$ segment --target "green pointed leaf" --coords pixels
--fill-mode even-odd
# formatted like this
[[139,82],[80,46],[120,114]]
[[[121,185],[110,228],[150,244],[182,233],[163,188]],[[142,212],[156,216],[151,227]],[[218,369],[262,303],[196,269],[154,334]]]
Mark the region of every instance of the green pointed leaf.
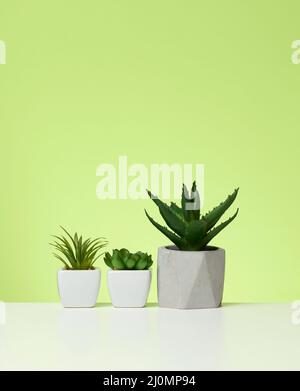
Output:
[[203,219],[207,222],[208,226],[208,230],[214,227],[214,226],[219,220],[225,212],[232,204],[236,198],[239,190],[239,188],[235,189],[233,193],[227,197],[225,201],[221,203],[216,207],[204,215],[202,218]]
[[123,261],[125,261],[126,264],[126,261],[128,258],[130,254],[128,250],[124,248],[123,247],[120,251],[119,249],[119,255]]
[[148,192],[147,190],[149,196],[158,207],[161,215],[168,226],[171,229],[177,234],[181,236],[184,235],[186,224],[184,220],[178,217],[176,213],[172,210],[173,209],[157,198],[148,190]]
[[52,254],[64,264],[66,269],[69,270],[70,268],[66,261],[61,257],[55,253]]
[[191,210],[192,215],[194,220],[199,220],[200,216],[200,196],[196,186],[196,181],[194,181],[192,186],[191,193],[191,199],[193,199],[193,207]]
[[54,244],[50,244],[54,247],[65,256],[68,261],[69,261],[73,268],[74,267],[76,266],[76,261],[73,256],[73,253],[70,253],[68,249],[56,242],[52,243]]
[[113,269],[119,270],[123,270],[126,269],[126,266],[122,260],[119,255],[119,251],[115,249],[114,248],[113,253],[111,260],[112,266],[113,264]]
[[150,222],[161,232],[170,240],[180,249],[182,249],[185,245],[185,241],[181,238],[172,232],[170,231],[165,227],[159,224],[151,217],[149,215],[145,209],[145,213]]
[[136,263],[136,260],[130,257],[128,259],[127,257],[126,264],[127,269],[134,269],[136,265],[137,261]]
[[190,245],[195,245],[198,241],[198,244],[205,235],[207,231],[207,223],[204,221],[197,220],[193,220],[188,224],[185,235],[185,238]]
[[54,237],[61,241],[64,246],[65,249],[67,250],[74,261],[75,263],[76,257],[73,251],[72,247],[69,243],[67,239],[63,236],[59,237],[60,236],[53,235],[53,237]]
[[126,267],[124,263],[118,258],[113,257],[112,260],[113,269],[118,270],[122,270],[126,269]]
[[188,192],[187,188],[183,183],[182,190],[181,203],[182,211],[185,221],[190,221],[190,215],[187,210],[188,196]]
[[183,183],[181,200],[182,210],[183,214],[186,221],[189,222],[193,220],[198,220],[200,216],[200,197],[196,187],[196,182],[194,181],[192,186],[191,193],[190,195],[187,189],[187,188]]
[[149,261],[148,259],[147,265],[147,269],[148,269],[152,266],[153,262],[151,258]]
[[147,267],[145,268],[149,269],[152,265],[153,264],[152,257],[151,255],[148,255],[147,260]]
[[184,216],[182,210],[176,203],[172,202],[171,201],[170,207],[173,212],[174,213],[176,214],[178,218],[184,221]]
[[237,209],[236,213],[231,217],[227,220],[211,230],[207,234],[199,244],[199,250],[204,248],[215,236],[219,233],[229,224],[234,220],[238,213],[239,209]]
[[60,228],[62,228],[67,235],[68,235],[72,242],[74,246],[75,249],[75,244],[74,240],[70,234],[69,233],[64,227],[60,226]]
[[143,258],[141,258],[136,264],[135,266],[136,270],[142,270],[146,268],[147,266],[147,259]]

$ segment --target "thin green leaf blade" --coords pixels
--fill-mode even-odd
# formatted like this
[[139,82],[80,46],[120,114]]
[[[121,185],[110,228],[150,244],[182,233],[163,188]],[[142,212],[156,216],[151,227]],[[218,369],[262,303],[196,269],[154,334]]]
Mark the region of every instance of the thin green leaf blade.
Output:
[[236,188],[233,193],[228,196],[225,201],[221,203],[216,207],[207,213],[202,217],[207,223],[208,229],[209,230],[214,227],[215,224],[219,221],[222,216],[226,211],[232,204],[236,198],[239,190],[239,188]]
[[147,191],[149,196],[158,207],[161,215],[168,226],[171,229],[179,236],[183,236],[186,228],[186,224],[184,220],[178,217],[176,213],[174,213],[173,209],[153,195],[148,189]]
[[145,213],[150,222],[162,233],[172,242],[180,249],[183,249],[185,245],[185,241],[175,234],[167,229],[167,228],[163,226],[158,223],[148,214],[146,210],[145,209]]
[[227,220],[211,230],[207,234],[199,244],[199,250],[203,249],[214,237],[218,234],[228,225],[235,219],[238,214],[239,210],[238,208],[236,212],[236,213]]

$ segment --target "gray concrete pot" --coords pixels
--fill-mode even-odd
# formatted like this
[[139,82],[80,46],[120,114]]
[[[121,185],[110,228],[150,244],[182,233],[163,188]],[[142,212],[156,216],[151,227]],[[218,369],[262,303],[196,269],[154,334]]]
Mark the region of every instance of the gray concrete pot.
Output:
[[165,247],[160,247],[158,251],[158,303],[160,307],[185,309],[215,308],[220,306],[222,299],[224,282],[225,260],[225,252],[222,248],[208,247],[208,251],[183,251],[177,250],[175,246],[169,246]]

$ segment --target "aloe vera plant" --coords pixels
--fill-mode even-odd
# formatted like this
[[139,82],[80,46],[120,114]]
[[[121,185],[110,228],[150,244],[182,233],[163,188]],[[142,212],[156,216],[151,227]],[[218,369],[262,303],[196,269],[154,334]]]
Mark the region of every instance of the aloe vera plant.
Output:
[[205,249],[209,242],[229,224],[234,220],[238,213],[238,209],[232,217],[220,224],[216,226],[222,216],[235,200],[239,189],[235,189],[233,193],[226,198],[226,200],[210,211],[205,214],[201,214],[200,209],[200,200],[199,193],[196,186],[196,182],[193,183],[190,195],[185,185],[182,187],[181,208],[174,201],[169,205],[161,201],[148,190],[148,196],[152,199],[159,209],[160,214],[169,228],[163,226],[158,223],[145,211],[147,217],[154,226],[176,245],[178,249],[185,251],[200,251]]
[[53,235],[56,240],[52,243],[49,244],[54,247],[58,254],[54,252],[53,255],[63,263],[66,270],[94,270],[94,263],[104,254],[98,252],[107,245],[106,239],[102,237],[94,239],[93,240],[89,238],[84,241],[81,235],[80,238],[76,232],[73,237],[69,233],[65,228],[61,227],[66,234],[67,238],[63,235],[59,236]]
[[111,254],[108,252],[105,253],[104,260],[107,266],[114,270],[146,270],[150,268],[153,262],[151,255],[140,251],[133,253],[124,248],[117,250],[119,249],[114,249]]

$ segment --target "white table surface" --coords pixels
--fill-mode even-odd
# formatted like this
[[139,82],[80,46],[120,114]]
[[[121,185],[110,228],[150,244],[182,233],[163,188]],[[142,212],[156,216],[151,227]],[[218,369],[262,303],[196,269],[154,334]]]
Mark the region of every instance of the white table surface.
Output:
[[[107,305],[100,305],[92,309],[63,309],[60,304],[50,304],[9,303],[2,304],[2,316],[0,313],[0,370],[233,370],[278,370],[300,370],[300,324],[292,323],[292,311],[291,304],[226,304],[219,309],[196,310],[183,310],[163,309],[153,305],[140,309],[117,309]],[[5,320],[3,314],[3,307],[5,307]]]

